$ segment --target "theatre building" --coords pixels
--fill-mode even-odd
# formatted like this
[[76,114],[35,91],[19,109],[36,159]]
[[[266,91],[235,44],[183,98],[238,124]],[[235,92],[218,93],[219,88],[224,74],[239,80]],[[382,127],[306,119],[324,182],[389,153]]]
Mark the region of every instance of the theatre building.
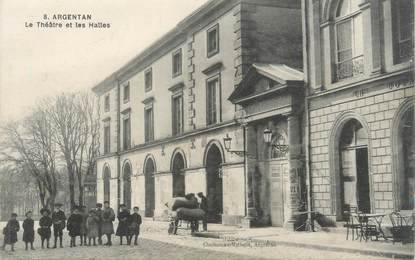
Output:
[[344,212],[354,207],[363,212],[375,213],[408,210],[413,210],[414,206],[415,165],[414,124],[414,8],[412,0],[304,0],[304,37],[307,47],[304,53],[307,59],[305,72],[308,90],[307,98],[309,122],[309,152],[313,209],[335,220],[343,220]]
[[128,207],[139,206],[144,216],[157,219],[166,218],[166,204],[173,196],[202,192],[208,196],[208,221],[229,224],[250,223],[253,218],[260,219],[263,224],[280,226],[290,221],[293,207],[297,207],[297,179],[290,176],[290,172],[300,173],[301,141],[301,126],[302,94],[295,90],[304,90],[303,73],[298,69],[302,67],[301,9],[300,1],[284,0],[273,1],[263,0],[210,0],[124,66],[113,73],[93,88],[101,105],[101,126],[100,155],[97,162],[97,202],[109,200],[113,208],[124,202]]

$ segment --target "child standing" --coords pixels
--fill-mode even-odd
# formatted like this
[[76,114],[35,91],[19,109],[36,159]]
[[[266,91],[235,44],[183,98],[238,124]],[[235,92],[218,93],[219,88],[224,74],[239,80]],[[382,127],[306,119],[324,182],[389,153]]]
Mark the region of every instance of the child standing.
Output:
[[131,245],[132,237],[135,236],[134,241],[134,245],[137,245],[137,242],[138,236],[140,232],[140,226],[142,223],[142,219],[140,214],[139,213],[139,209],[137,206],[133,208],[134,212],[134,213],[130,215],[130,219],[129,236],[130,236],[128,240],[129,241],[129,245]]
[[76,247],[76,238],[77,236],[81,236],[82,216],[80,213],[78,208],[76,206],[73,211],[73,212],[68,219],[67,224],[67,228],[69,232],[69,234],[71,238],[70,243],[70,247]]
[[11,246],[11,251],[14,251],[14,245],[17,241],[17,232],[18,232],[20,228],[19,223],[16,219],[17,218],[17,214],[16,213],[12,213],[11,215],[11,219],[8,222],[5,228],[3,229],[4,239],[2,250],[5,250],[6,244],[10,244]]
[[99,233],[99,218],[94,210],[90,210],[86,222],[88,240],[88,246],[92,245],[91,244],[91,240],[93,240],[93,245],[96,246],[96,237],[98,237]]
[[87,244],[87,219],[89,214],[88,213],[86,206],[85,207],[84,205],[80,207],[80,214],[82,217],[81,234],[80,239],[81,237],[81,246],[84,245],[86,246]]
[[50,216],[49,218],[50,212],[48,209],[44,208],[45,209],[40,210],[40,212],[42,216],[39,221],[39,226],[38,233],[41,237],[41,244],[42,250],[44,247],[44,242],[47,241],[47,248],[49,248],[49,241],[51,236],[51,232],[52,220]]
[[118,219],[119,221],[116,232],[116,235],[120,237],[120,245],[122,245],[123,241],[123,237],[125,236],[127,240],[127,244],[129,244],[129,220],[130,214],[125,204],[121,204],[120,207],[120,211],[118,214]]
[[29,211],[25,213],[26,218],[22,225],[24,230],[23,235],[23,240],[25,243],[25,250],[28,250],[28,245],[30,242],[31,250],[35,250],[33,246],[34,238],[34,221],[32,218],[32,213],[33,212]]

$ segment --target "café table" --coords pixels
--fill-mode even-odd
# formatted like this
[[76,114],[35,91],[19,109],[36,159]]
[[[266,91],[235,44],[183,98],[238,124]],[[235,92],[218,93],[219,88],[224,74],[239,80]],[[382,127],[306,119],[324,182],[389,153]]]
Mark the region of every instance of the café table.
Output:
[[[364,224],[366,224],[366,225],[372,220],[376,223],[377,233],[382,237],[386,240],[388,240],[387,239],[382,229],[381,223],[382,224],[383,217],[387,215],[386,213],[351,213],[351,216],[356,218],[359,222],[361,226],[361,229],[360,235],[363,235],[364,230],[362,228],[364,228]],[[367,236],[366,239],[367,241]]]

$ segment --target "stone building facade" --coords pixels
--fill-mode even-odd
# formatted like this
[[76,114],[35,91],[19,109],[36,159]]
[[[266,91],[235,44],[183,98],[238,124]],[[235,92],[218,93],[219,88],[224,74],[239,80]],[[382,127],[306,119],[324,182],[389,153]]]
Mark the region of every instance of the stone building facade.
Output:
[[304,40],[309,48],[304,50],[308,93],[307,97],[309,124],[309,160],[310,164],[312,205],[313,209],[336,220],[342,220],[344,212],[354,206],[364,212],[389,212],[395,210],[413,210],[415,181],[414,177],[415,157],[414,132],[414,47],[413,40],[414,22],[413,1],[393,0],[323,0],[317,1],[307,0],[303,2]]
[[[248,155],[255,131],[246,130],[244,109],[238,102],[227,100],[243,80],[247,82],[253,64],[286,64],[277,67],[285,69],[268,75],[267,81],[275,85],[302,85],[284,74],[287,70],[301,78],[303,73],[287,67],[298,68],[302,65],[301,13],[299,1],[284,0],[274,1],[260,0],[256,1],[242,0],[211,0],[186,18],[151,46],[93,88],[101,105],[101,154],[97,162],[97,202],[108,200],[115,209],[121,203],[126,203],[128,207],[139,206],[145,217],[162,218],[166,215],[166,203],[174,196],[200,192],[207,194],[209,210],[208,215],[210,221],[231,224],[241,223],[252,210],[253,191],[251,179],[257,167],[250,166]],[[275,222],[271,222],[270,201],[264,199],[264,223],[281,225],[290,218],[289,214]],[[287,121],[277,119],[274,124],[287,129]],[[232,146],[227,148],[223,142],[232,138]],[[285,102],[287,106],[294,106],[289,96]],[[272,197],[272,191],[268,191],[261,198]],[[284,201],[276,201],[277,205],[284,205]],[[262,129],[256,133],[262,137]],[[285,119],[287,113],[279,115]],[[244,151],[238,154],[235,150]],[[268,106],[273,103],[269,99]]]

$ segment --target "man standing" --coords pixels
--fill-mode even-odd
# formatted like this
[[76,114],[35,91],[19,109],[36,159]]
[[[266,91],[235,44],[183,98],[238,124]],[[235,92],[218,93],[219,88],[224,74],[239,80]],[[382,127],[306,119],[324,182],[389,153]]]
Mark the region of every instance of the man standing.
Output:
[[104,245],[112,246],[111,235],[115,233],[114,232],[113,222],[115,219],[115,214],[112,208],[110,208],[109,203],[110,202],[106,201],[104,203],[104,208],[102,214],[102,227],[101,232],[102,230],[102,235],[106,235],[107,237],[107,243]]
[[95,213],[98,221],[98,241],[99,245],[102,245],[102,214],[103,212],[102,207],[102,203],[97,203],[96,206],[96,211]]
[[200,192],[197,194],[200,199],[200,209],[202,209],[205,213],[203,220],[203,231],[207,231],[207,218],[208,208],[207,199],[203,194],[203,192]]
[[61,209],[62,205],[61,203],[56,203],[55,206],[55,210],[52,214],[52,219],[54,234],[54,244],[53,248],[57,248],[57,240],[59,236],[60,245],[61,249],[63,247],[62,243],[63,229],[65,228],[65,224],[66,218],[64,213]]

